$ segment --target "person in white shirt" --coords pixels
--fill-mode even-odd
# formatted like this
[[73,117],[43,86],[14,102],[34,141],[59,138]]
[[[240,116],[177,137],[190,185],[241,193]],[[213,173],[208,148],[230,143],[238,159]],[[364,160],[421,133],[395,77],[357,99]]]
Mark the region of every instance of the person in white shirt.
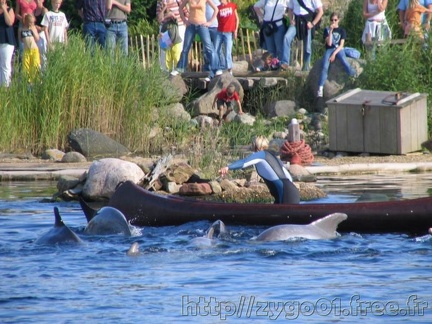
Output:
[[69,24],[64,13],[59,10],[63,0],[51,0],[52,10],[47,12],[44,16],[41,25],[44,26],[45,35],[48,42],[49,48],[53,48],[55,43],[65,43],[66,45],[68,39],[67,32]]

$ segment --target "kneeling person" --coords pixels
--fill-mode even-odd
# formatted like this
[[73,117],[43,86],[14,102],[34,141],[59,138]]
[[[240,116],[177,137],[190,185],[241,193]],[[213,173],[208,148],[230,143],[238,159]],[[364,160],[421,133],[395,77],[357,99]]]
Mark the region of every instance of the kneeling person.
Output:
[[221,125],[223,120],[233,109],[233,103],[236,102],[239,108],[239,114],[243,114],[242,108],[239,95],[237,92],[234,84],[230,83],[226,89],[223,89],[215,96],[212,107],[214,107],[216,103],[219,111],[219,125]]
[[275,204],[298,204],[300,201],[300,195],[299,191],[292,181],[292,178],[290,174],[283,165],[280,159],[267,150],[269,143],[267,139],[263,136],[259,136],[253,141],[252,145],[255,152],[244,159],[240,160],[220,169],[219,173],[223,176],[227,174],[229,170],[236,170],[245,168],[249,166],[255,165],[257,172],[266,184],[271,194],[275,199]]

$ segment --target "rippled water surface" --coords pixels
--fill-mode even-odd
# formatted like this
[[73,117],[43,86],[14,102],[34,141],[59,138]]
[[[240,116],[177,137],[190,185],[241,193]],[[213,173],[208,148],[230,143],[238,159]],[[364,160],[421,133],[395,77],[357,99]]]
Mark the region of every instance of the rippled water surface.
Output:
[[[195,322],[215,323],[223,320],[249,323],[252,317],[256,323],[267,322],[272,319],[303,323],[350,322],[380,323],[389,321],[427,323],[432,322],[432,236],[410,237],[402,234],[362,235],[347,233],[334,240],[300,240],[284,242],[259,243],[249,240],[266,228],[254,226],[229,226],[230,236],[211,247],[201,248],[191,245],[191,239],[203,235],[210,223],[202,221],[174,227],[144,228],[136,229],[133,237],[111,236],[84,236],[82,232],[87,222],[77,202],[41,203],[42,198],[50,197],[55,191],[56,184],[52,182],[35,182],[31,183],[1,183],[0,218],[0,323],[162,323]],[[360,195],[366,193],[393,198],[413,198],[427,195],[432,183],[431,175],[406,175],[394,178],[369,177],[323,178],[317,183],[330,194],[326,201],[354,201]],[[53,206],[58,206],[66,224],[85,241],[80,245],[37,246],[33,243],[53,226]],[[131,257],[125,254],[133,242],[139,242],[141,255]]]

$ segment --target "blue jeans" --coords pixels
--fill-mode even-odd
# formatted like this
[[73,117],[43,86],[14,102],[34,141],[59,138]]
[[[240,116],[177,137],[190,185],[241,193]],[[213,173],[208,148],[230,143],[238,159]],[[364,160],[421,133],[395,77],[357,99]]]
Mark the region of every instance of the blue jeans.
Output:
[[208,27],[200,25],[194,25],[192,24],[188,26],[187,25],[185,33],[183,47],[181,54],[180,59],[177,66],[177,70],[183,73],[187,66],[188,55],[196,34],[199,34],[203,47],[205,59],[210,63],[209,68],[212,72],[211,73],[212,76],[216,67],[215,61],[213,53],[214,52],[214,48],[210,38]]
[[106,34],[107,30],[104,23],[102,22],[84,22],[83,27],[83,33],[86,40],[88,46],[89,46],[92,50],[97,42],[102,48],[105,48],[106,40]]
[[273,34],[269,36],[264,36],[266,48],[272,55],[280,60],[282,59],[284,50],[284,37],[287,30],[285,25],[281,22],[280,21],[281,24]]
[[218,32],[216,40],[216,46],[215,44],[216,52],[217,53],[222,54],[222,46],[224,43],[225,47],[225,57],[223,57],[223,61],[227,62],[226,63],[225,65],[221,64],[222,60],[219,60],[219,65],[218,70],[224,70],[225,68],[231,70],[233,65],[232,58],[233,37],[233,33],[231,32]]
[[[284,37],[283,44],[283,56],[280,63],[290,65],[291,45],[296,36],[296,26],[291,24]],[[311,30],[309,30],[308,33],[307,41],[303,41],[303,70],[309,70],[310,66],[310,62],[312,51],[312,47]]]
[[[222,70],[226,69],[226,63],[224,53],[221,48],[220,52],[216,51],[214,54],[215,66]],[[210,35],[211,41],[213,45],[215,50],[217,49],[216,45],[217,33],[218,35],[217,27],[210,27],[208,28]],[[204,64],[203,71],[210,71],[209,62],[206,61]]]
[[117,44],[124,55],[128,55],[128,26],[126,21],[121,23],[111,23],[107,30],[106,37],[106,42],[107,48],[112,52],[116,51],[115,50]]
[[[329,59],[335,49],[331,48],[332,49],[327,49],[323,57],[322,66],[322,70],[320,76],[319,82],[319,86],[324,86],[326,79],[327,81],[329,66],[330,68],[330,63]],[[348,75],[353,76],[357,73],[356,72],[351,66],[348,62],[346,58],[345,52],[343,49],[336,54],[336,58],[340,60],[344,68]]]

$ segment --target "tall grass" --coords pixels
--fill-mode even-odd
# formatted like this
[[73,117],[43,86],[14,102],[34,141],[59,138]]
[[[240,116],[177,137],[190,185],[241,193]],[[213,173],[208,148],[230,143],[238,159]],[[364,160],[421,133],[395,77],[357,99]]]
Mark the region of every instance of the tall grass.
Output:
[[[48,53],[47,68],[33,86],[27,83],[16,65],[13,79],[10,88],[0,88],[0,116],[5,126],[0,129],[0,146],[6,151],[26,150],[36,154],[47,148],[54,147],[67,150],[67,134],[74,129],[84,127],[91,128],[110,136],[137,151],[148,151],[150,146],[150,125],[156,127],[168,118],[161,109],[172,101],[174,94],[165,84],[166,79],[155,63],[153,68],[144,70],[135,57],[110,56],[104,50],[96,50],[92,56],[87,49],[80,35],[71,35],[68,46],[56,48]],[[158,120],[153,119],[157,110]]]

